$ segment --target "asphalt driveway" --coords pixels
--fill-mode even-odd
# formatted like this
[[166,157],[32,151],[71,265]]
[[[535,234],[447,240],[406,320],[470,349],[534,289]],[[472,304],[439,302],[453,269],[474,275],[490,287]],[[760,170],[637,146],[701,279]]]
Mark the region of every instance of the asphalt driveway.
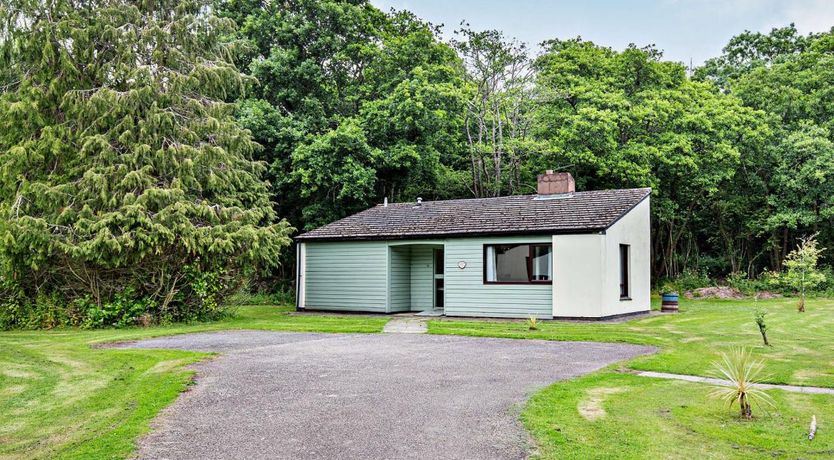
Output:
[[155,421],[151,433],[140,441],[139,458],[157,459],[359,458],[364,459],[416,458],[425,459],[501,459],[524,458],[532,447],[517,415],[530,393],[555,381],[579,376],[617,361],[652,352],[653,348],[634,345],[391,334],[347,335],[238,331],[173,336],[120,345],[124,347],[167,348],[222,352],[220,357],[197,365],[197,384],[186,392]]

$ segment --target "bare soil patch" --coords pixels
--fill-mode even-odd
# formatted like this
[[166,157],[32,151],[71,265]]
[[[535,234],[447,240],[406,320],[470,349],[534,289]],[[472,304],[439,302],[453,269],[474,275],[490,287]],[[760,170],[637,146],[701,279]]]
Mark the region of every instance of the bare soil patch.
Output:
[[735,288],[724,286],[717,286],[713,287],[700,288],[684,292],[684,296],[688,299],[704,299],[708,298],[723,299],[741,299],[745,297],[742,292]]
[[587,420],[592,421],[602,418],[606,415],[603,404],[607,396],[625,391],[623,388],[616,388],[603,387],[599,388],[592,388],[587,391],[587,398],[581,401],[577,408],[578,412]]

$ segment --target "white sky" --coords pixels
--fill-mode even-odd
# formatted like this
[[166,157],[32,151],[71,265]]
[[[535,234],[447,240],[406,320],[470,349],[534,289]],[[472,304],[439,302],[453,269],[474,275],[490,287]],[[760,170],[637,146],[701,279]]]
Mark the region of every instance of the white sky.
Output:
[[645,0],[625,1],[603,0],[555,0],[548,1],[510,0],[371,0],[372,4],[386,11],[391,8],[406,9],[435,24],[444,24],[447,36],[465,19],[475,29],[500,29],[509,37],[514,37],[533,45],[550,38],[572,38],[580,35],[599,44],[621,49],[631,43],[641,46],[654,44],[663,51],[667,59],[689,63],[690,59],[697,65],[718,54],[730,38],[746,29],[765,32],[772,28],[795,23],[801,33],[828,31],[834,24],[834,0]]

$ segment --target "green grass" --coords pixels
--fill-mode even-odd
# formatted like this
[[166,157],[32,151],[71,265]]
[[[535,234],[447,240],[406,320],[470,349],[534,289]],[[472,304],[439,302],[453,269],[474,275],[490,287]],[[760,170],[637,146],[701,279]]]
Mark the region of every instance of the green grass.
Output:
[[[442,334],[577,341],[619,342],[654,345],[660,348],[660,353],[633,360],[627,365],[634,369],[697,375],[703,375],[722,352],[738,346],[751,347],[756,355],[765,361],[770,377],[768,381],[774,383],[834,387],[834,299],[810,299],[805,313],[797,313],[794,299],[777,299],[764,301],[745,300],[691,301],[682,304],[680,314],[657,315],[616,324],[541,321],[536,331],[530,331],[524,321],[500,322],[435,320],[429,323],[429,333]],[[767,311],[768,336],[773,347],[764,347],[752,314],[757,306]]]
[[[754,407],[754,421],[740,421],[736,410],[708,397],[709,385],[644,378],[629,373],[633,369],[704,375],[721,352],[735,346],[749,346],[766,363],[771,382],[834,387],[834,299],[812,299],[805,314],[797,313],[791,298],[766,301],[685,301],[680,314],[655,316],[614,324],[540,321],[537,331],[529,331],[525,321],[509,322],[437,320],[429,323],[430,333],[560,340],[581,340],[655,345],[661,350],[657,354],[639,358],[578,379],[557,383],[532,396],[521,416],[538,445],[537,456],[544,458],[834,458],[834,397],[770,391],[777,405],[766,413]],[[234,317],[219,322],[138,329],[86,331],[78,330],[0,332],[0,458],[123,458],[132,454],[135,440],[148,430],[149,422],[190,384],[194,372],[184,366],[206,358],[210,354],[168,350],[122,350],[90,348],[92,344],[190,332],[237,329],[339,332],[380,332],[388,317],[291,315],[289,307],[241,306]],[[764,347],[752,316],[756,306],[768,309],[769,338],[774,347]],[[816,415],[820,429],[814,442],[806,439],[811,415]]]
[[[794,299],[684,302],[679,314],[654,316],[615,324],[542,322],[536,331],[529,331],[525,322],[456,321],[440,320],[429,323],[429,333],[558,340],[581,340],[655,345],[661,350],[656,354],[638,358],[579,379],[554,384],[533,396],[522,413],[522,419],[539,446],[538,457],[550,459],[627,458],[643,459],[670,458],[833,458],[834,451],[834,396],[789,393],[779,390],[769,391],[777,406],[765,410],[754,407],[754,421],[742,421],[737,410],[707,396],[710,385],[645,378],[630,374],[630,370],[649,370],[705,376],[721,352],[737,346],[750,347],[765,363],[770,382],[834,387],[834,299],[814,299],[808,302],[806,313],[797,313]],[[772,347],[764,347],[752,314],[756,307],[767,309],[768,334]],[[820,430],[815,441],[807,441],[807,432],[812,414],[816,416]]]
[[207,358],[210,354],[168,350],[124,350],[91,348],[92,344],[191,332],[236,329],[337,332],[379,332],[387,321],[387,317],[291,315],[289,307],[253,306],[238,308],[234,317],[219,322],[135,329],[86,331],[82,330],[26,331],[0,333],[0,458],[125,458],[133,452],[135,439],[148,430],[149,423],[158,412],[173,401],[192,381],[193,372],[183,366]]
[[[776,407],[766,414],[754,407],[755,420],[745,421],[738,417],[738,411],[708,397],[711,386],[693,383],[652,379],[609,371],[598,373],[549,387],[533,396],[522,414],[523,421],[539,446],[538,457],[557,459],[701,459],[834,458],[834,436],[829,431],[834,419],[834,397],[771,391]],[[817,438],[808,442],[807,432],[812,414],[816,415],[820,428]]]

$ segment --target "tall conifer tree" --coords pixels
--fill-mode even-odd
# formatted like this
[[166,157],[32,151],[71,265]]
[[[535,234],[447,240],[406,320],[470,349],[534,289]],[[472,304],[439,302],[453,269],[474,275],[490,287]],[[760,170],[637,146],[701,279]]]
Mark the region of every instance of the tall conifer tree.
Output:
[[214,16],[206,1],[149,0],[134,2],[111,0],[22,0],[3,2],[0,11],[0,167],[0,259],[4,278],[14,280],[29,296],[44,292],[60,292],[65,299],[88,298],[99,305],[127,289],[153,302],[162,314],[177,316],[180,310],[197,306],[214,287],[203,286],[206,282],[221,284],[220,278],[199,275],[223,273],[226,279],[239,279],[238,273],[257,264],[272,264],[289,241],[290,226],[275,216],[261,175],[265,167],[249,158],[257,147],[247,131],[236,125],[228,101],[244,89],[244,77],[232,63],[233,43],[226,41],[234,22]]

